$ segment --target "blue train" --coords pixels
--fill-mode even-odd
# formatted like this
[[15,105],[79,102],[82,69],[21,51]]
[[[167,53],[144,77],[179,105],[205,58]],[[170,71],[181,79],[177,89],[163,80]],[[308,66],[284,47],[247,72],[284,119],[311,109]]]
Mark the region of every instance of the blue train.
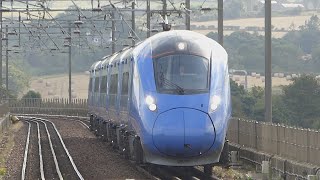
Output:
[[92,65],[90,72],[89,93],[88,97],[90,114],[90,126],[93,131],[104,140],[109,142],[129,158],[133,158],[138,163],[147,163],[170,166],[183,166],[212,165],[226,160],[227,156],[226,140],[226,134],[231,113],[230,90],[228,68],[228,56],[224,48],[213,40],[195,32],[180,30],[174,30],[157,34],[145,40],[134,47],[126,48],[121,51],[106,57]]

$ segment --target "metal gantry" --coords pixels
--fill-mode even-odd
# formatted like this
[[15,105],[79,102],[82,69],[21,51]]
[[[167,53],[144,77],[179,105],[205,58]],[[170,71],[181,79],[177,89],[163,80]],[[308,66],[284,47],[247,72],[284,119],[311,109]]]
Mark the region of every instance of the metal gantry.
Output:
[[[152,33],[159,32],[159,22],[154,19],[162,16],[161,22],[162,24],[166,21],[173,21],[182,17],[181,15],[185,14],[185,22],[180,21],[186,29],[191,30],[191,16],[193,12],[200,11],[202,9],[191,9],[191,0],[180,0],[176,1],[170,0],[103,0],[41,0],[13,0],[9,1],[0,1],[0,33],[2,40],[6,40],[5,47],[0,39],[0,66],[2,68],[3,53],[5,49],[6,69],[6,79],[5,86],[9,91],[8,66],[11,57],[13,57],[17,54],[24,55],[39,52],[54,55],[58,53],[68,53],[69,91],[69,98],[71,101],[71,69],[72,47],[77,47],[95,52],[93,43],[88,42],[88,38],[94,39],[96,36],[100,42],[99,48],[111,48],[112,54],[120,49],[119,45],[126,46],[131,42],[132,46],[145,37],[140,38],[141,34],[146,33],[146,37],[150,37]],[[0,85],[3,86],[3,70],[0,68]],[[6,33],[3,32],[3,27],[6,27]],[[122,25],[122,29],[118,29],[119,25]],[[160,5],[160,9],[154,9]],[[145,30],[139,28],[145,26]],[[10,36],[10,32],[16,32]],[[66,47],[70,51],[65,51]],[[217,10],[213,7],[212,10]]]

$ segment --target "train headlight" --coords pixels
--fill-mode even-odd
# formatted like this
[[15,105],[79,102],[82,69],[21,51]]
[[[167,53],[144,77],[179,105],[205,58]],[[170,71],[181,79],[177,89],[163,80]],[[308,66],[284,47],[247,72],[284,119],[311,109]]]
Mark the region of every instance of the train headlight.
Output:
[[187,44],[183,42],[179,42],[178,44],[177,42],[177,48],[179,51],[183,51],[186,50],[187,46]]
[[150,111],[155,111],[157,108],[158,107],[154,104],[151,104],[148,106]]
[[150,96],[147,96],[145,100],[147,105],[148,105],[149,110],[151,111],[155,111],[157,108],[157,107],[155,103],[154,98]]
[[147,96],[145,100],[148,105],[153,104],[154,104],[154,100],[153,97],[149,96]]
[[221,102],[221,97],[219,96],[215,96],[217,95],[213,96],[211,101],[210,108],[211,111],[215,111],[217,109]]

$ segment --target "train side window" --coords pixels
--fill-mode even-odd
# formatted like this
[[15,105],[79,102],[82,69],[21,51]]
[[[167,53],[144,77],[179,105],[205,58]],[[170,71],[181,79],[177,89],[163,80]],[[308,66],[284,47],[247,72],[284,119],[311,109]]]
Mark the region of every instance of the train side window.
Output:
[[106,93],[107,85],[107,76],[103,76],[102,79],[100,90],[101,93]]
[[118,89],[117,85],[118,79],[118,74],[113,74],[115,75],[111,75],[111,79],[110,90],[110,94],[117,94],[117,87]]
[[99,92],[99,77],[96,77],[95,80],[94,86],[95,84],[94,92]]
[[123,72],[122,85],[121,95],[128,95],[128,86],[129,76],[129,72],[125,72],[124,74]]
[[115,105],[117,93],[118,85],[118,74],[113,74],[115,75],[111,75],[111,80],[109,93],[110,105],[113,107]]

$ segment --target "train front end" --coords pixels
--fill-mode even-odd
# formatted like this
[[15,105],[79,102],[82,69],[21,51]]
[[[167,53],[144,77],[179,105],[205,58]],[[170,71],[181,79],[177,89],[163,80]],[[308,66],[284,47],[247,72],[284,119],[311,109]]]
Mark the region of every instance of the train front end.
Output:
[[139,135],[144,153],[145,161],[149,163],[172,166],[191,166],[218,163],[225,140],[228,123],[230,116],[230,91],[227,61],[228,57],[226,51],[216,42],[200,34],[188,31],[172,31],[158,34],[154,36],[137,47],[133,54],[135,61],[133,77],[133,106],[132,113],[137,120],[133,125]]

